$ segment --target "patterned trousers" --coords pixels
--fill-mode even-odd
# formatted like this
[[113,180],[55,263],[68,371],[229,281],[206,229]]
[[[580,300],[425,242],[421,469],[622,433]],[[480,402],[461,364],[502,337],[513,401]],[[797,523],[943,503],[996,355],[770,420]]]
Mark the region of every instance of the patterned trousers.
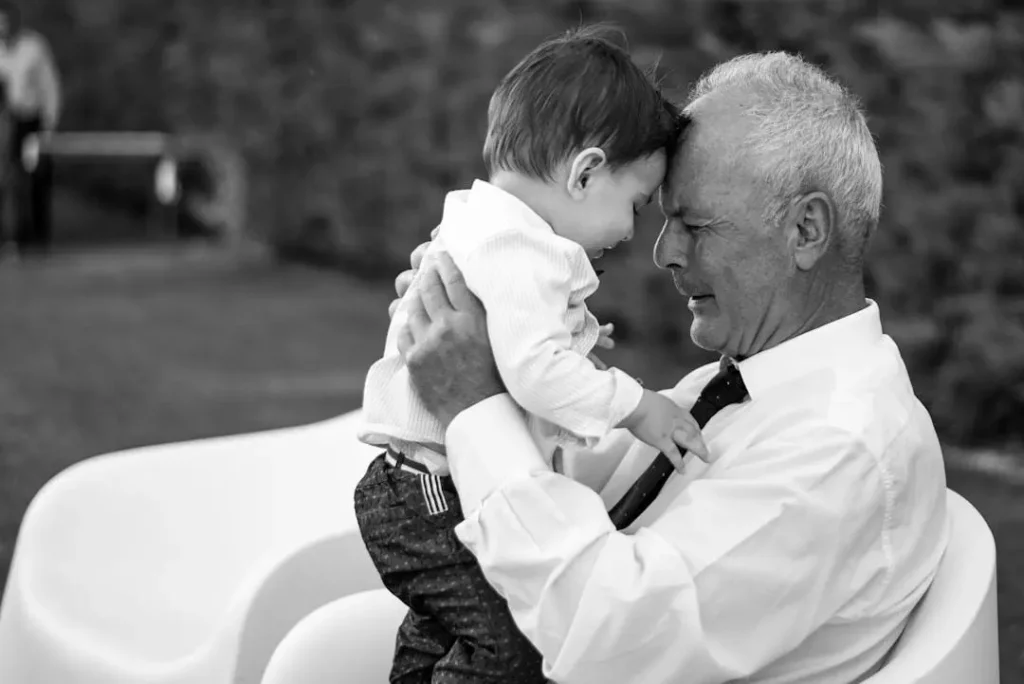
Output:
[[540,654],[515,626],[505,601],[485,579],[475,559],[457,538],[453,529],[464,518],[452,479],[428,474],[425,467],[391,450],[374,459],[355,491],[355,509],[362,537],[385,586],[410,609],[397,633],[395,655],[389,682],[396,684],[544,684]]

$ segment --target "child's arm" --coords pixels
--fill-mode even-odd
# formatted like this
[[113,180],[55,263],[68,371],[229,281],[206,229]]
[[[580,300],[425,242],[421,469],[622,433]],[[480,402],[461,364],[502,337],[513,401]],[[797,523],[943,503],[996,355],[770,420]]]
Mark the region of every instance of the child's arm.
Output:
[[482,302],[487,311],[488,332],[498,369],[511,396],[528,412],[584,437],[600,437],[617,426],[638,407],[643,391],[638,382],[618,369],[598,370],[591,361],[571,349],[571,334],[564,321],[573,283],[572,269],[580,267],[560,240],[540,231],[514,230],[496,234],[465,255],[460,266],[468,286]]
[[461,267],[468,286],[487,309],[488,332],[498,369],[511,396],[527,411],[583,437],[600,438],[616,427],[626,427],[633,435],[663,452],[679,467],[683,461],[676,444],[684,445],[706,460],[707,452],[694,419],[667,397],[643,388],[636,380],[617,369],[599,370],[588,358],[571,350],[571,334],[565,324],[565,313],[571,293],[573,268],[587,267],[585,262],[574,262],[564,246],[542,232],[508,231],[496,234],[466,256]]

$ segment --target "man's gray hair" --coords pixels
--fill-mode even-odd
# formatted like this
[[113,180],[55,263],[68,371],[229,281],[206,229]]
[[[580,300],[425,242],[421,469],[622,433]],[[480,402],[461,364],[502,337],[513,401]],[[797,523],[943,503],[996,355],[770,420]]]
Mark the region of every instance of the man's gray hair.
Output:
[[771,194],[764,213],[764,221],[771,226],[779,224],[792,199],[803,193],[820,190],[830,197],[838,210],[839,246],[846,262],[859,266],[870,238],[878,224],[882,193],[882,170],[876,147],[858,99],[819,68],[792,54],[780,52],[743,55],[717,66],[701,78],[690,93],[688,105],[711,92],[736,88],[752,98],[752,107],[746,112],[756,118],[757,125],[746,141]]

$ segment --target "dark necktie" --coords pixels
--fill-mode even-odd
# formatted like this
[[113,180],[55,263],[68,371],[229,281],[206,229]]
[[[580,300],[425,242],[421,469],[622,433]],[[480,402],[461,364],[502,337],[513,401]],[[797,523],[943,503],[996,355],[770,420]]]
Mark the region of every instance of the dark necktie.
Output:
[[[609,510],[609,515],[617,530],[626,528],[651,504],[674,470],[672,463],[664,453],[659,453],[653,462],[615,505]],[[715,414],[726,406],[744,401],[748,394],[739,370],[729,360],[723,359],[722,368],[703,389],[691,410],[691,414],[702,429]]]

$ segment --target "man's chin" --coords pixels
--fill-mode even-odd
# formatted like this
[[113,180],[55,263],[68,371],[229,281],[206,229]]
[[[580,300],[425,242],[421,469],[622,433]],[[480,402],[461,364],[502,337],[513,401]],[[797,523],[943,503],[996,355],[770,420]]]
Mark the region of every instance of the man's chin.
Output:
[[708,351],[716,351],[724,347],[722,337],[712,322],[705,319],[699,314],[695,314],[690,327],[690,337],[695,346]]

